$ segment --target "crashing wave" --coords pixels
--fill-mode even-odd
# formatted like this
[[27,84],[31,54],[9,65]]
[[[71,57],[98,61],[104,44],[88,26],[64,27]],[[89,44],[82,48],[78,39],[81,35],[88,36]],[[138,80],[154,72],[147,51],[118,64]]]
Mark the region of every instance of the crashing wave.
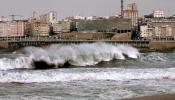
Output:
[[27,47],[25,48],[21,51],[20,52],[24,53],[24,56],[21,56],[14,59],[4,58],[0,59],[0,70],[4,70],[20,68],[32,68],[34,67],[39,68],[37,67],[41,68],[41,69],[46,67],[53,68],[61,67],[69,64],[75,66],[86,66],[95,65],[103,61],[110,61],[116,59],[124,60],[126,55],[127,57],[137,59],[137,58],[139,55],[139,54],[138,50],[128,45],[114,45],[103,43],[92,43],[94,44],[90,44],[68,45],[59,45],[55,44],[45,48],[35,47]]

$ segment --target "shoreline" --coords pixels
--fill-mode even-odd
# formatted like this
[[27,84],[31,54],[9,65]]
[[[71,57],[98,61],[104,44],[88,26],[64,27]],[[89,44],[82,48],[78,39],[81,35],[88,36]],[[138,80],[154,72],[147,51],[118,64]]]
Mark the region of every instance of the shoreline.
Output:
[[132,98],[120,99],[123,100],[175,100],[175,94],[165,94],[167,95],[162,95],[148,96],[140,97]]

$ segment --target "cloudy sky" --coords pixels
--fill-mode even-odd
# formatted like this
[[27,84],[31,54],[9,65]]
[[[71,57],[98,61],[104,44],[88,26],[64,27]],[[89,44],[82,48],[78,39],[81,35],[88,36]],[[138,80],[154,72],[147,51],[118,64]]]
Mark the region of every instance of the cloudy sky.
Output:
[[[60,18],[64,18],[65,17],[78,15],[85,16],[92,16],[90,15],[102,16],[115,15],[120,13],[120,0],[0,0],[1,1],[0,6],[0,16],[8,16],[11,14],[15,14],[22,15],[27,17],[32,16],[32,12],[35,11],[39,14],[42,14],[47,12],[51,10],[53,10],[57,11]],[[166,15],[170,15],[175,14],[175,0],[124,0],[125,4],[125,8],[128,3],[136,2],[138,6],[139,10],[140,17],[142,15],[151,13],[154,9],[158,9],[163,10],[165,11]]]

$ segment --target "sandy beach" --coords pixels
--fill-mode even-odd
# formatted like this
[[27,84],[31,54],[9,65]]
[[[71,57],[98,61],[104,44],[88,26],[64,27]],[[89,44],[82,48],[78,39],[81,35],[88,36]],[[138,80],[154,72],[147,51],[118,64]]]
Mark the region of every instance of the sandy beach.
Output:
[[175,94],[168,94],[166,95],[154,96],[150,96],[140,97],[134,98],[122,99],[123,100],[175,100]]

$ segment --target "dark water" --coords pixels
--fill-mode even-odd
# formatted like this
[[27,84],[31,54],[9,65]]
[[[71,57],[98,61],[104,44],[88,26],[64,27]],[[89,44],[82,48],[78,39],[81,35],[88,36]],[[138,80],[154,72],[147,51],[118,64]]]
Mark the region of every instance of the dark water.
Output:
[[[131,47],[127,46],[117,46],[117,47],[110,45],[96,43],[98,44],[88,44],[72,46],[63,46],[53,45],[48,48],[43,49],[41,48],[28,47],[23,50],[12,52],[1,51],[0,56],[0,100],[115,100],[125,98],[129,98],[141,96],[155,95],[162,94],[175,93],[175,53],[159,53],[155,52],[151,53],[141,53],[139,54],[137,50]],[[64,65],[65,62],[69,62],[70,65],[69,68],[59,68],[43,70],[36,70],[31,62],[42,60],[48,63],[58,66]]]

